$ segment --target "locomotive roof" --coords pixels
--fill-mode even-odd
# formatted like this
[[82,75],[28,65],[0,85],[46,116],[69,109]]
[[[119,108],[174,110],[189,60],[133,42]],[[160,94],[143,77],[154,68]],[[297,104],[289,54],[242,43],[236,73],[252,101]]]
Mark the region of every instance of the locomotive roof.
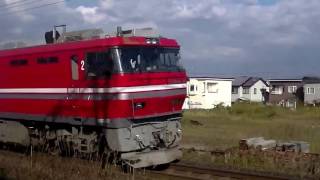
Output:
[[98,39],[85,40],[69,42],[59,43],[53,44],[49,44],[34,46],[20,48],[12,49],[0,50],[0,57],[11,56],[16,56],[28,54],[33,54],[45,52],[51,52],[71,50],[89,48],[109,47],[112,46],[141,46],[152,47],[156,46],[165,47],[174,47],[178,48],[179,44],[174,39],[162,38],[164,37],[159,38],[159,45],[146,44],[146,37],[134,37],[109,37]]

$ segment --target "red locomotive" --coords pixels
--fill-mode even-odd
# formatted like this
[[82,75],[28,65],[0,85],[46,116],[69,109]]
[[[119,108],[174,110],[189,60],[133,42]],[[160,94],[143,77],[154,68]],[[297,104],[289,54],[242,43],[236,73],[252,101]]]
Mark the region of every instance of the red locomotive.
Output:
[[0,51],[0,139],[1,143],[10,143],[37,147],[52,153],[63,153],[87,155],[104,154],[115,156],[120,160],[136,168],[169,163],[181,157],[181,153],[178,148],[182,132],[180,123],[183,103],[186,95],[186,72],[179,64],[179,46],[175,40],[166,38],[156,35],[152,29],[136,29],[124,31],[120,27],[115,34],[102,37],[98,30],[70,32],[63,31],[61,35],[55,30],[46,33],[47,45],[9,49]]

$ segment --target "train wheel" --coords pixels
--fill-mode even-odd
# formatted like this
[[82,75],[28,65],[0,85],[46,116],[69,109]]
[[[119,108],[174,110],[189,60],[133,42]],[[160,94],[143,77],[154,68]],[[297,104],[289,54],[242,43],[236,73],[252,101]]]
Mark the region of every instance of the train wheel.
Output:
[[51,155],[55,156],[60,155],[61,151],[60,152],[59,142],[56,140],[52,140],[48,141],[48,153]]

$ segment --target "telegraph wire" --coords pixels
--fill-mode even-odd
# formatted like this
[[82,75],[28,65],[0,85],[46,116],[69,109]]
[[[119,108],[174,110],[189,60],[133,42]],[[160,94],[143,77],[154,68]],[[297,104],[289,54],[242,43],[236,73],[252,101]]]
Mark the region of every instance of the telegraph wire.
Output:
[[37,3],[34,2],[47,1],[49,0],[27,0],[25,1],[18,1],[22,3],[13,3],[2,6],[0,6],[0,10],[5,9],[14,8],[23,6],[28,5],[32,5]]
[[54,2],[52,3],[44,4],[37,6],[35,6],[19,10],[13,11],[6,13],[0,13],[0,16],[4,16],[17,13],[26,12],[31,10],[38,9],[45,7],[54,5],[65,2],[65,0],[61,0],[61,1]]
[[3,7],[10,6],[16,4],[22,3],[30,0],[21,1],[23,0],[17,0],[19,1],[15,1],[7,4],[8,3],[0,4],[0,8]]

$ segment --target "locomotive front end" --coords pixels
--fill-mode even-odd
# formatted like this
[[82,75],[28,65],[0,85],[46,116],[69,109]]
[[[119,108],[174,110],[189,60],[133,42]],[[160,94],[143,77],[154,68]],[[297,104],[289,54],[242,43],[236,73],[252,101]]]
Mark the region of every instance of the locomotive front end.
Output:
[[[124,37],[124,41],[132,43],[134,41],[141,43],[138,45],[125,45],[114,48],[112,52],[116,70],[121,74],[118,78],[118,82],[121,83],[127,82],[127,86],[121,94],[122,97],[126,97],[127,105],[127,117],[110,120],[107,124],[107,128],[105,133],[109,148],[113,150],[121,153],[121,159],[129,165],[135,168],[166,164],[179,159],[182,157],[182,153],[179,149],[179,144],[182,137],[181,121],[182,115],[182,107],[186,94],[186,75],[185,71],[180,64],[180,58],[179,47],[175,40],[160,38],[135,38],[131,39]],[[121,112],[121,109],[116,110]]]

